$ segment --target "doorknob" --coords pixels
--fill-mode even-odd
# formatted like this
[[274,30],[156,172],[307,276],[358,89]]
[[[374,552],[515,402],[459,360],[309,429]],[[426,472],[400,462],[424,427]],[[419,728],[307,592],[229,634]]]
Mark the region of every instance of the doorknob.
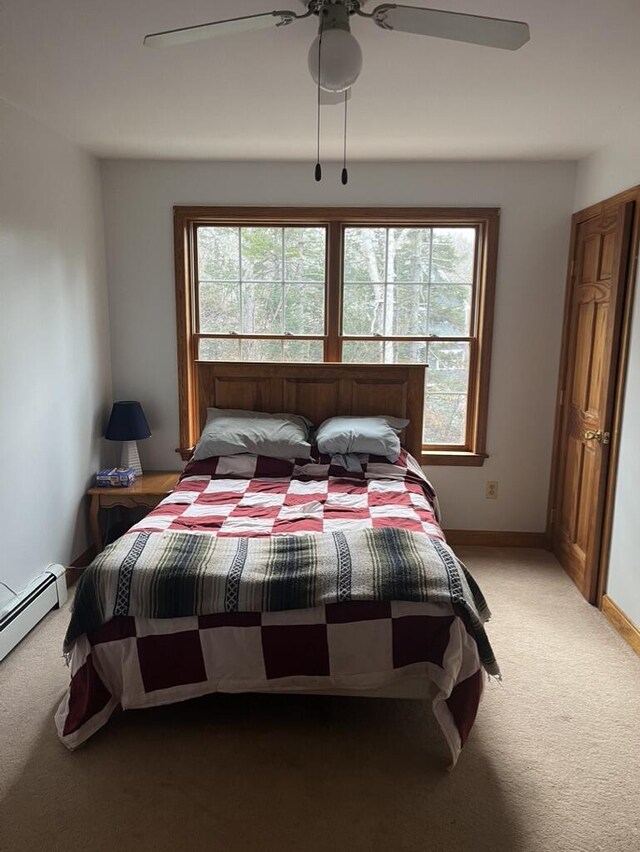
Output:
[[586,441],[595,440],[601,444],[603,440],[603,434],[602,430],[592,431],[594,430],[588,430],[584,432],[584,440]]

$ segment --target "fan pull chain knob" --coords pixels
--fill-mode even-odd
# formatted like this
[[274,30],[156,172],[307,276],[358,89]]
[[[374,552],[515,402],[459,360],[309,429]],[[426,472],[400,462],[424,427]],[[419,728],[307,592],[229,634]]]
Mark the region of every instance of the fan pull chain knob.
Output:
[[319,183],[322,179],[322,170],[320,162],[320,148],[321,126],[321,85],[322,53],[322,41],[325,17],[328,11],[323,5],[321,9],[318,42],[318,69],[317,92],[317,159],[315,167],[315,181]]
[[349,90],[347,88],[344,92],[344,113],[343,136],[343,166],[341,174],[341,182],[343,186],[346,186],[348,182],[347,159],[347,127],[348,105]]

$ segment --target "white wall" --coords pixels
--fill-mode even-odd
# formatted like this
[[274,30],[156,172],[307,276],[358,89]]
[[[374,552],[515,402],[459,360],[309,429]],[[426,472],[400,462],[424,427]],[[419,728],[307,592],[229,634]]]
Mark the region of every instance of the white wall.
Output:
[[[457,528],[543,531],[545,526],[567,251],[576,170],[572,163],[451,163],[353,164],[348,188],[340,187],[338,166],[327,167],[322,185],[314,183],[311,164],[127,161],[102,163],[112,344],[112,365],[115,397],[141,399],[154,436],[141,444],[142,465],[151,468],[178,468],[178,414],[172,220],[172,208],[175,204],[497,206],[502,210],[488,434],[489,459],[483,468],[430,468],[430,474],[441,495],[446,527]],[[484,495],[486,480],[499,480],[499,500],[487,501]]]
[[[0,101],[0,467],[3,482],[0,491],[0,579],[18,592],[51,562],[67,564],[86,548],[84,491],[100,460],[100,434],[110,398],[110,378],[107,301],[99,168],[94,160],[23,113]],[[7,594],[3,589],[0,605]]]
[[640,272],[636,284],[625,398],[623,409],[618,474],[616,486],[609,573],[607,593],[636,624],[640,626],[640,500],[639,492],[640,472]]
[[640,131],[634,136],[629,136],[594,153],[579,162],[577,171],[574,210],[580,210],[620,192],[640,184]]
[[[640,479],[640,335],[640,276],[637,282],[633,312],[628,368],[620,440],[620,449],[614,511],[608,585],[607,593],[636,624],[640,626],[640,571],[638,555],[640,551],[640,500],[638,494]],[[596,153],[579,164],[576,188],[575,210],[581,209],[640,183],[640,134],[633,138],[629,137]]]

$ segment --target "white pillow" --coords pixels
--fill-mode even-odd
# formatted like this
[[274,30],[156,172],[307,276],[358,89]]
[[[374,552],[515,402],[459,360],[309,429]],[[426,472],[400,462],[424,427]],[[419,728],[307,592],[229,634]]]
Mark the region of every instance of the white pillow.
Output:
[[224,456],[248,453],[276,458],[309,458],[311,446],[309,440],[311,422],[302,416],[289,414],[273,414],[240,410],[209,408],[207,412],[207,421],[195,448],[193,459],[200,460],[214,456]]
[[316,442],[320,452],[332,455],[341,454],[360,453],[384,456],[394,463],[399,458],[401,447],[398,435],[408,424],[408,420],[387,416],[357,417],[339,416],[326,419],[317,430]]

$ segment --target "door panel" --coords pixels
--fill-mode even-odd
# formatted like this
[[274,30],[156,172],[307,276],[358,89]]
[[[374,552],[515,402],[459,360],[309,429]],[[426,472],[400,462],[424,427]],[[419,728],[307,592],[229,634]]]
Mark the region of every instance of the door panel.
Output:
[[598,275],[599,258],[601,243],[600,238],[598,234],[585,234],[584,239],[583,255],[581,276],[583,284],[592,282],[598,279]]
[[565,479],[573,485],[564,489],[562,507],[561,522],[568,535],[569,540],[574,540],[577,526],[576,521],[577,517],[579,484],[581,477],[582,447],[579,441],[573,440],[570,435],[568,442],[567,449]]
[[627,202],[607,208],[588,219],[574,224],[572,270],[569,291],[568,326],[565,330],[566,356],[561,398],[562,404],[558,442],[558,462],[555,469],[552,534],[554,552],[586,598],[593,601],[595,597],[609,446],[607,438],[612,415],[619,334],[628,265],[633,203]]
[[591,339],[593,335],[594,315],[594,305],[591,301],[577,305],[576,311],[577,322],[576,337],[576,349],[573,374],[572,403],[578,410],[586,409],[589,391],[591,362]]
[[605,372],[607,348],[607,332],[609,324],[609,303],[595,303],[594,309],[595,313],[592,335],[591,367],[588,386],[589,391],[586,402],[586,411],[597,415],[603,408],[602,392],[606,390],[605,381]]
[[592,525],[592,497],[594,490],[594,477],[597,467],[597,459],[595,451],[588,445],[581,443],[581,474],[579,484],[579,498],[577,502],[577,511],[575,541],[577,548],[586,557],[589,547],[589,537]]
[[616,232],[610,232],[603,235],[602,252],[600,264],[599,278],[602,280],[611,278],[613,267],[615,261],[616,241]]

